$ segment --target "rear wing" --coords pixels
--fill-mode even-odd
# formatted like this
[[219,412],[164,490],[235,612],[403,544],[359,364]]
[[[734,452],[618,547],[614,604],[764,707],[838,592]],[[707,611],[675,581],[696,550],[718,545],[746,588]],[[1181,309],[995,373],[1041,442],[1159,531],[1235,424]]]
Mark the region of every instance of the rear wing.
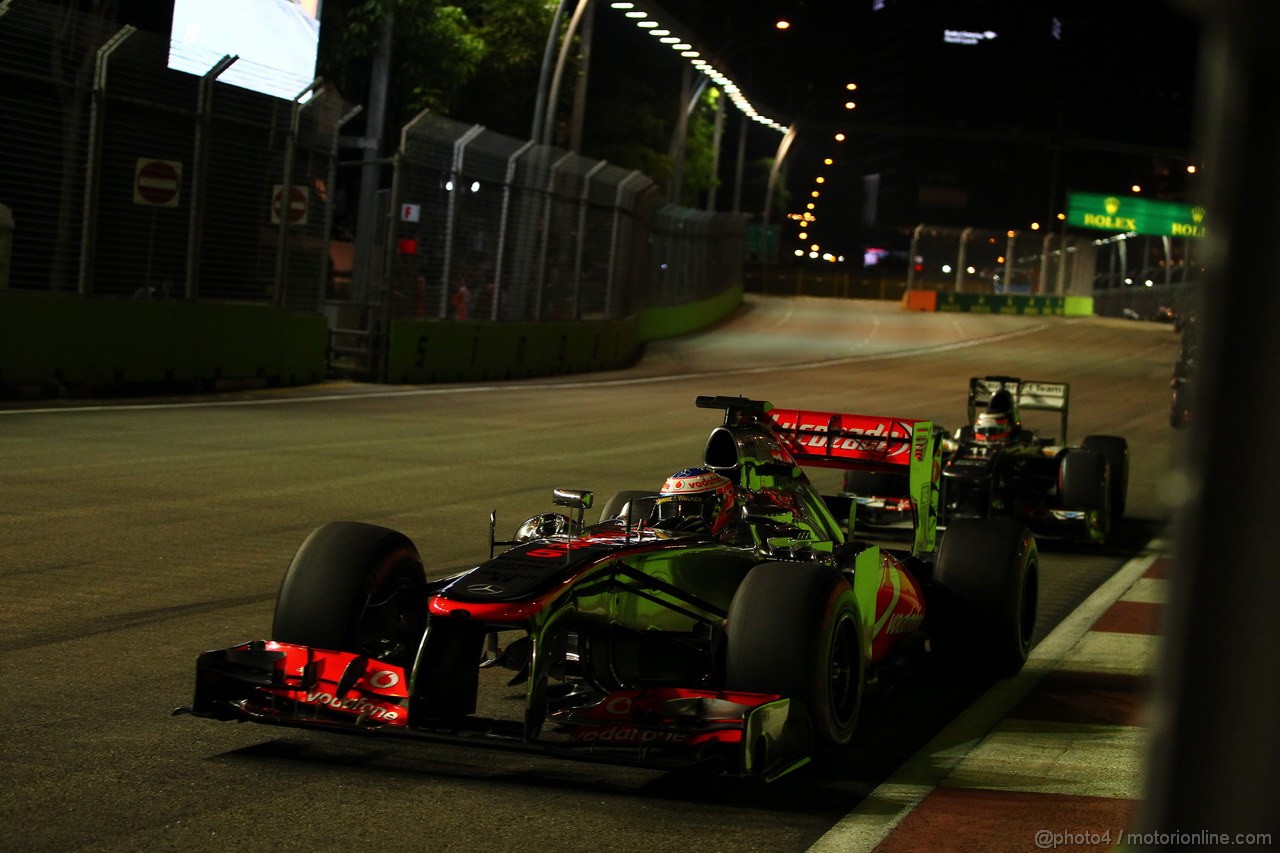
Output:
[[879,416],[818,412],[790,409],[770,409],[767,414],[781,443],[800,465],[846,469],[857,469],[905,473],[915,514],[914,553],[933,552],[936,544],[938,489],[935,464],[936,440],[932,421]]
[[979,409],[986,407],[997,391],[1007,390],[1012,393],[1019,411],[1028,410],[1057,411],[1061,413],[1060,440],[1065,445],[1067,438],[1069,403],[1069,383],[1029,380],[1007,376],[987,376],[983,377],[972,377],[970,381],[967,412],[969,425],[974,423]]

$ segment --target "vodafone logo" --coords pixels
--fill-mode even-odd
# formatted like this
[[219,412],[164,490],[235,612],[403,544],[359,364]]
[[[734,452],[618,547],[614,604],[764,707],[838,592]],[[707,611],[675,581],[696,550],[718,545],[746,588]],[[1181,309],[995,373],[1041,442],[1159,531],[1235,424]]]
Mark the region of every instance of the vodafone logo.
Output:
[[388,689],[394,687],[400,683],[401,678],[398,673],[391,671],[378,671],[368,678],[368,683],[373,687],[377,689]]
[[605,711],[613,715],[626,716],[631,714],[632,702],[630,696],[620,696],[612,699],[605,704]]

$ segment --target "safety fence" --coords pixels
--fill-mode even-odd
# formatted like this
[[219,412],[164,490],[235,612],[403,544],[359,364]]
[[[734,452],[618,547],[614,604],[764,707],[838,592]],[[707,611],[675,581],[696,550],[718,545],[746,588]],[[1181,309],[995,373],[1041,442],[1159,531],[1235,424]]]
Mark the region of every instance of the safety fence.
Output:
[[1173,323],[1179,318],[1197,313],[1202,296],[1200,279],[1173,284],[1154,284],[1148,285],[1144,282],[1136,282],[1119,287],[1096,290],[1094,294],[1094,311],[1099,316]]
[[522,320],[613,319],[644,309],[696,301],[741,285],[743,228],[737,215],[708,213],[665,204],[654,182],[640,173],[425,113],[401,130],[399,148],[381,163],[372,245],[355,271],[354,231],[334,225],[335,197],[355,181],[344,128],[359,111],[332,88],[316,84],[290,102],[221,83],[218,65],[203,78],[167,69],[169,39],[37,0],[8,0],[0,3],[0,198],[12,212],[10,273],[0,287],[98,297],[163,297],[243,301],[327,314],[332,325],[354,305],[358,329],[375,340],[392,317]]
[[390,316],[498,320],[568,320],[621,318],[641,309],[693,302],[742,284],[742,222],[736,215],[703,212],[664,203],[658,185],[640,172],[514,138],[427,112],[404,127],[394,175],[388,292]]
[[851,272],[833,265],[825,265],[816,268],[801,266],[753,266],[744,270],[744,288],[747,292],[777,296],[808,296],[833,298],[899,300],[905,289],[905,277],[899,272],[877,276],[867,275],[865,271]]
[[993,231],[974,228],[951,228],[921,224],[913,230],[907,268],[907,290],[926,289],[951,292],[1032,295],[1088,295],[1092,289],[1096,259],[1096,247],[1091,239],[1037,231]]
[[0,199],[12,209],[14,222],[10,283],[11,288],[101,296],[140,296],[249,301],[319,311],[326,277],[329,199],[336,159],[336,134],[353,107],[331,88],[284,101],[204,78],[167,70],[168,39],[48,4],[21,0],[0,7],[0,169]]
[[1038,231],[1000,232],[919,225],[913,233],[907,289],[930,289],[942,292],[1074,296],[1092,296],[1099,315],[1154,317],[1163,307],[1176,307],[1204,276],[1199,238],[1176,239],[1130,234],[1088,234]]

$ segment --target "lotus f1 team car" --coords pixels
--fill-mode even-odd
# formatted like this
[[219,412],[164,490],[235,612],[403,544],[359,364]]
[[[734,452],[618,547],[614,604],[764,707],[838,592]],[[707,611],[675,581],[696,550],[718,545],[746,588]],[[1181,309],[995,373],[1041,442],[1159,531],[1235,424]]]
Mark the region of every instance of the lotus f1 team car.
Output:
[[[959,518],[1011,517],[1024,522],[1037,537],[1102,543],[1107,538],[1115,521],[1124,516],[1128,485],[1129,453],[1126,439],[1107,435],[1087,435],[1078,446],[1066,443],[1070,391],[1067,383],[1026,380],[1005,376],[971,377],[967,405],[968,423],[948,439],[940,430],[937,436],[942,469],[939,523],[944,529]],[[864,507],[869,521],[884,527],[900,526],[912,507],[901,475],[850,470],[844,477],[844,491]],[[1060,413],[1059,434],[1045,436],[1022,426],[1021,413],[1032,409]]]
[[[397,531],[349,520],[324,524],[307,537],[283,576],[270,637],[199,655],[193,705],[178,710],[213,719],[490,746],[660,769],[700,766],[731,775],[773,779],[849,744],[865,691],[879,687],[907,663],[931,656],[1002,676],[1018,671],[1027,657],[1036,616],[1038,563],[1035,541],[1025,526],[1006,519],[956,521],[937,542],[933,425],[928,421],[783,409],[740,397],[698,397],[697,406],[724,411],[723,422],[710,431],[701,468],[667,481],[682,485],[725,481],[730,523],[715,531],[705,520],[662,511],[681,506],[669,491],[626,490],[607,501],[595,524],[585,518],[594,501],[589,490],[556,489],[557,512],[533,516],[510,541],[497,541],[491,512],[489,557],[466,571],[430,581],[414,543]],[[908,482],[917,521],[910,550],[885,549],[854,537],[856,504],[847,496],[819,496],[802,466],[901,472]]]

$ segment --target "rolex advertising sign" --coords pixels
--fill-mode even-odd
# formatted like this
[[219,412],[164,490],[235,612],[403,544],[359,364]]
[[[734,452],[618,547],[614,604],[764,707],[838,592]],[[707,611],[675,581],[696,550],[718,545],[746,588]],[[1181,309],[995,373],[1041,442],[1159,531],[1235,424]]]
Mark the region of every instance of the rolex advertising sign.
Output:
[[1129,196],[1122,197],[1080,193],[1068,193],[1068,225],[1118,232],[1133,232],[1146,235],[1178,237],[1203,237],[1205,233],[1205,210],[1197,205],[1156,201]]

